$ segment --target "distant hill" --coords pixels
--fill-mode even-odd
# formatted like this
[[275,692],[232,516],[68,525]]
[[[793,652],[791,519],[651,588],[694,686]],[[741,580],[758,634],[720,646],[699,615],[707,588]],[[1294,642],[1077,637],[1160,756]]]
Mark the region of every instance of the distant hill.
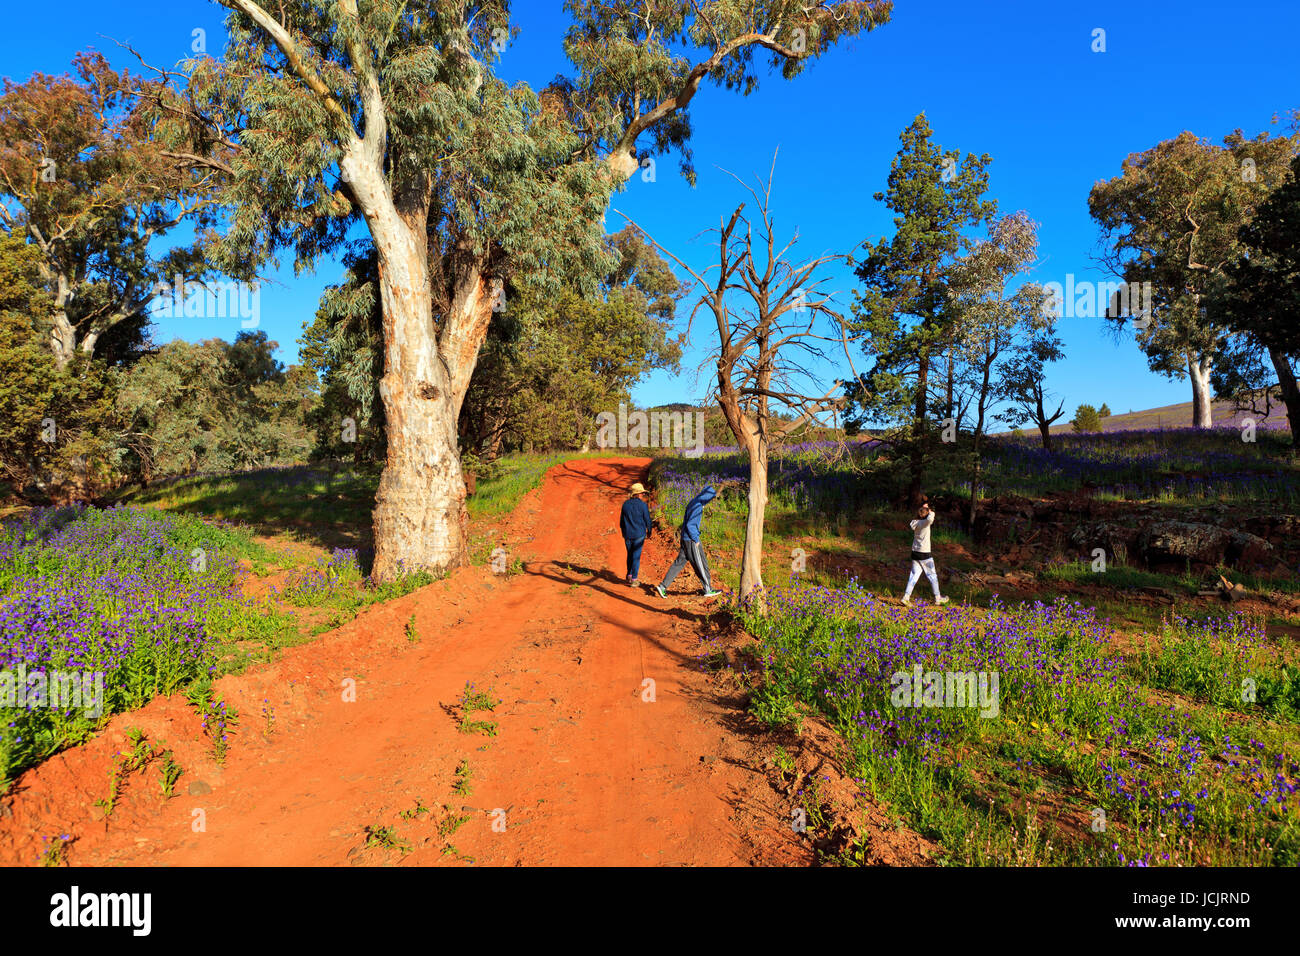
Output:
[[[1193,423],[1192,402],[1186,402],[1152,409],[1113,414],[1102,420],[1103,432],[1152,429],[1192,427]],[[1285,407],[1275,403],[1266,419],[1246,411],[1235,411],[1232,401],[1221,401],[1212,403],[1212,421],[1215,426],[1230,426],[1239,427],[1244,418],[1256,417],[1257,428],[1284,429],[1289,427]],[[1052,433],[1073,432],[1069,421],[1061,420],[1051,427]],[[1023,426],[1021,430],[1037,432],[1033,425]],[[1073,409],[1069,409],[1066,416],[1073,417]]]

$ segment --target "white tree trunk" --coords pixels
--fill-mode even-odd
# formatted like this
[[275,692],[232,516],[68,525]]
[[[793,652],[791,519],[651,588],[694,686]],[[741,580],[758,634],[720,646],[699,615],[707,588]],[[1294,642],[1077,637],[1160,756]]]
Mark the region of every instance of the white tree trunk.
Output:
[[748,601],[756,590],[761,595],[763,586],[762,573],[763,534],[766,506],[768,499],[768,467],[766,443],[760,436],[749,449],[749,461],[750,471],[747,516],[740,585],[741,602]]
[[1188,368],[1193,390],[1193,425],[1198,428],[1212,428],[1210,396],[1210,376],[1212,365],[1212,359],[1188,355]]
[[466,490],[459,459],[456,425],[459,399],[435,336],[423,212],[416,210],[405,218],[398,213],[379,170],[360,156],[345,156],[344,166],[370,227],[378,255],[385,361],[379,389],[387,420],[387,457],[374,508],[375,579],[388,580],[405,571],[450,569],[463,562],[465,554]]

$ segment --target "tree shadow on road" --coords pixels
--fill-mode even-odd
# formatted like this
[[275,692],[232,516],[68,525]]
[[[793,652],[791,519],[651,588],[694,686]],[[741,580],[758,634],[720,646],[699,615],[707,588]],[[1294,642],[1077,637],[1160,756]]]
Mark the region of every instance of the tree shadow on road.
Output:
[[[557,468],[554,479],[558,482],[569,480],[579,481],[584,484],[598,484],[615,490],[623,494],[629,494],[632,482],[645,481],[648,475],[649,459],[639,464],[628,461],[614,461],[602,459],[581,459],[567,462]],[[609,480],[574,465],[594,463],[618,472],[618,479]]]
[[[592,588],[608,596],[638,608],[671,616],[686,621],[697,622],[707,617],[707,611],[696,611],[666,603],[656,596],[652,597],[653,585],[642,584],[630,589],[623,578],[608,569],[594,569],[571,563],[549,560],[525,564],[524,573],[549,579],[565,585],[580,585]],[[563,569],[576,577],[553,572],[553,568]],[[669,599],[682,595],[670,595]]]

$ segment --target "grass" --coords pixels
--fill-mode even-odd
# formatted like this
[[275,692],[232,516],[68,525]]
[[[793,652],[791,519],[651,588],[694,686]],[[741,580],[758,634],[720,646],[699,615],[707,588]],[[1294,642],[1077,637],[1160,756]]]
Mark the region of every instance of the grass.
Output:
[[363,845],[368,848],[374,847],[399,850],[402,856],[412,851],[411,845],[399,835],[394,826],[372,825],[365,828],[365,841]]
[[481,733],[489,737],[497,736],[499,724],[494,720],[476,720],[471,716],[477,712],[493,710],[501,701],[493,697],[491,689],[481,690],[476,689],[473,683],[467,681],[459,706],[461,717],[458,728],[460,733],[467,734]]
[[367,533],[378,477],[374,470],[304,465],[213,476],[200,476],[176,479],[130,493],[124,497],[136,504],[156,506],[173,512],[244,524],[262,533],[279,535],[296,530],[300,536],[319,541],[323,547],[358,546],[360,536]]
[[[1093,612],[1073,604],[903,610],[880,602],[861,590],[800,589],[769,594],[769,614],[741,613],[764,655],[765,679],[750,701],[755,716],[772,727],[795,727],[808,712],[824,713],[846,741],[852,773],[866,796],[884,803],[908,824],[942,845],[947,863],[974,865],[1262,865],[1296,865],[1300,860],[1295,661],[1290,645],[1267,640],[1259,622],[1232,615],[1200,622],[1170,619],[1157,649],[1126,658],[1116,652]],[[970,707],[908,707],[896,697],[896,676],[919,664],[928,672],[990,672],[1000,675],[999,711],[991,718]],[[1087,825],[1098,808],[1110,822],[1098,833]]]
[[[321,464],[284,467],[221,475],[180,478],[122,494],[122,500],[175,512],[246,525],[263,534],[287,535],[311,541],[325,548],[345,547],[359,548],[371,542],[371,515],[380,474],[379,468]],[[526,493],[538,487],[548,468],[574,458],[601,457],[599,453],[560,452],[508,455],[488,464],[470,463],[476,478],[476,490],[465,502],[471,519],[483,519],[511,512]]]

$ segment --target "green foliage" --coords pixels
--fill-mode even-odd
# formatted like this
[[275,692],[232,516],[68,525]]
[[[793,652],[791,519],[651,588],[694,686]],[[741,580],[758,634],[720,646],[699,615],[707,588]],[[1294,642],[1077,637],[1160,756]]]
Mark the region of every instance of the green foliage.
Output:
[[200,253],[201,238],[187,247],[169,246],[165,239],[181,222],[188,222],[200,238],[214,221],[216,209],[207,201],[214,171],[175,161],[151,135],[147,105],[159,90],[158,84],[126,71],[115,72],[101,53],[79,53],[72,62],[75,76],[35,74],[21,85],[5,80],[0,106],[0,200],[12,214],[9,224],[14,234],[28,239],[39,252],[52,298],[45,309],[33,313],[46,348],[64,365],[78,352],[115,366],[132,362],[144,349],[149,305],[159,280],[181,273],[191,280],[205,279],[211,269]]
[[468,761],[463,759],[459,762],[455,772],[456,781],[453,787],[453,792],[459,796],[471,796],[473,789],[472,780],[473,772]]
[[1107,404],[1104,402],[1098,410],[1099,417],[1103,419],[1111,416],[1112,412]]
[[499,724],[494,720],[472,720],[471,714],[481,711],[491,711],[502,702],[493,696],[491,689],[477,690],[472,682],[467,682],[460,702],[461,718],[458,729],[461,734],[481,733],[490,737],[497,736]]
[[[595,414],[629,400],[629,389],[654,369],[678,370],[682,337],[668,334],[682,289],[669,267],[640,233],[630,226],[605,240],[612,265],[595,292],[585,297],[568,288],[550,296],[506,296],[507,307],[491,324],[466,395],[459,423],[460,440],[467,453],[578,447],[591,435]],[[383,372],[382,324],[374,255],[350,258],[346,280],[326,291],[313,324],[304,331],[302,360],[322,378],[322,402],[312,414],[317,454],[360,461],[382,461],[385,453],[385,418],[377,384]]]
[[88,496],[110,479],[111,444],[118,426],[112,403],[115,373],[104,365],[79,354],[61,368],[41,339],[36,318],[47,313],[51,302],[41,283],[39,250],[13,233],[0,233],[0,474],[15,490],[46,500]]
[[[1224,138],[1222,146],[1185,132],[1123,160],[1120,176],[1097,183],[1089,193],[1089,212],[1102,231],[1107,263],[1126,283],[1150,283],[1152,315],[1134,334],[1153,371],[1180,379],[1188,375],[1188,360],[1204,362],[1221,352],[1226,329],[1219,315],[1206,307],[1223,280],[1225,267],[1241,257],[1240,231],[1266,196],[1268,184],[1279,186],[1295,153],[1295,138],[1260,136],[1247,140],[1239,131]],[[1138,310],[1131,304],[1129,310],[1107,307],[1106,319],[1121,331]]]
[[1259,204],[1255,217],[1238,231],[1243,254],[1224,269],[1224,280],[1212,297],[1209,310],[1235,334],[1228,347],[1230,360],[1217,364],[1213,378],[1217,394],[1239,396],[1279,383],[1287,406],[1294,445],[1300,446],[1300,391],[1296,386],[1295,365],[1300,358],[1300,155],[1292,160],[1289,175]]
[[216,338],[195,344],[176,339],[136,364],[123,378],[117,404],[128,422],[121,462],[124,470],[142,482],[199,471],[231,471],[304,461],[312,446],[306,419],[316,400],[316,383],[309,370],[297,365],[286,370],[272,355],[278,346],[261,331],[239,333],[232,344]]
[[919,490],[924,463],[927,420],[938,408],[930,392],[933,358],[955,342],[960,310],[949,289],[962,252],[970,243],[963,231],[993,221],[997,204],[983,198],[987,189],[989,157],[946,150],[932,142],[930,125],[922,113],[900,134],[901,148],[891,164],[887,190],[874,196],[894,213],[895,235],[862,246],[865,254],[855,273],[862,284],[853,305],[855,331],[865,334],[864,349],[874,366],[847,390],[851,405],[845,420],[859,427],[868,422],[890,425],[911,423],[903,448],[910,459],[913,491]]
[[160,788],[165,799],[173,796],[175,792],[175,784],[183,773],[183,769],[179,763],[175,761],[173,751],[165,751],[161,756],[162,762],[160,776]]
[[1089,404],[1082,404],[1077,407],[1074,417],[1070,420],[1074,432],[1096,432],[1102,429],[1101,416],[1096,408]]
[[387,849],[398,849],[403,856],[413,849],[409,842],[401,837],[395,827],[391,826],[372,825],[365,827],[365,848],[376,847]]

